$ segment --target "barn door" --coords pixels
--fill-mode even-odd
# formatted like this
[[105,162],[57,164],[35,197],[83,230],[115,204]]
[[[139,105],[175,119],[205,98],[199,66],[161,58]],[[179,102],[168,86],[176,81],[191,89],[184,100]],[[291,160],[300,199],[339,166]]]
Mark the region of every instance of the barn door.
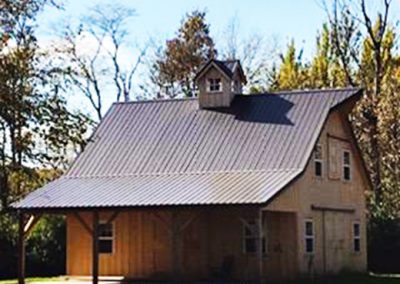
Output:
[[338,273],[343,269],[344,265],[346,250],[345,240],[346,238],[346,221],[345,214],[340,212],[325,212],[325,272],[329,274],[333,274]]

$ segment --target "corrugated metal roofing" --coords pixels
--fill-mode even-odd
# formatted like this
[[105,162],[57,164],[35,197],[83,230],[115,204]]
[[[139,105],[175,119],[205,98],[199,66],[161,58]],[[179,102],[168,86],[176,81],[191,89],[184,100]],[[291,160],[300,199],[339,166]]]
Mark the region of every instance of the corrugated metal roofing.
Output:
[[[204,110],[198,108],[197,100],[177,100],[146,102],[120,103],[114,104],[94,134],[93,140],[75,162],[67,174],[59,180],[30,195],[23,201],[13,206],[22,208],[39,207],[116,206],[195,204],[244,203],[258,203],[265,202],[304,169],[330,109],[359,92],[358,88],[337,90],[305,91],[271,94],[236,96],[230,108]],[[259,187],[251,188],[245,185],[251,181],[258,183]]]
[[73,178],[61,178],[34,192],[25,199],[14,205],[15,207],[32,208],[44,207],[51,208],[67,207],[71,208],[86,207],[118,207],[141,206],[178,205],[249,204],[258,203],[262,200],[268,200],[275,192],[283,187],[300,172],[296,171],[281,171],[232,173],[173,174],[115,177]]

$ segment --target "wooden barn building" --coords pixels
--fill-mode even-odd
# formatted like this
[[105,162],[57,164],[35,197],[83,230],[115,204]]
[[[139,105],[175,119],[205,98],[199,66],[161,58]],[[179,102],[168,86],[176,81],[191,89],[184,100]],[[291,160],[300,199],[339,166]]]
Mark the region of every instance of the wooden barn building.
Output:
[[40,214],[65,214],[67,222],[67,274],[71,276],[93,276],[93,283],[97,283],[99,276],[123,276],[128,279],[140,279],[190,281],[224,280],[265,282],[271,280],[337,273],[344,271],[364,272],[366,268],[366,217],[365,192],[370,190],[370,181],[348,119],[348,115],[363,92],[358,89],[311,90],[246,95],[242,95],[242,86],[247,80],[239,62],[210,60],[196,75],[198,98],[114,103],[95,132],[90,142],[65,175],[30,194],[11,206],[20,212],[20,279],[23,284],[24,268],[24,236]]

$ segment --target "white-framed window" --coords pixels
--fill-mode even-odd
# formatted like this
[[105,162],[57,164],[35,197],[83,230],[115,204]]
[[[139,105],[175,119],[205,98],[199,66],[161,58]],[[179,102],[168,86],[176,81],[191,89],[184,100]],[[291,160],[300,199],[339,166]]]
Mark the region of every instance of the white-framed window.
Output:
[[[257,249],[258,245],[257,243],[259,239],[257,221],[255,220],[246,220],[246,222],[243,222],[243,252],[251,254],[252,253],[257,253]],[[262,250],[263,254],[267,254],[267,245],[265,236],[263,236],[262,241]]]
[[208,92],[221,92],[222,90],[222,83],[220,78],[209,78],[208,81]]
[[313,220],[309,219],[306,219],[304,223],[304,230],[305,238],[304,236],[305,244],[305,252],[309,254],[313,254],[315,250],[315,243],[314,245],[315,238],[314,225]]
[[342,176],[343,180],[348,181],[352,180],[351,179],[351,152],[348,150],[343,150],[342,165]]
[[315,147],[314,152],[314,173],[316,177],[322,177],[323,173],[323,157],[322,148],[321,144],[317,144]]
[[360,252],[361,250],[361,227],[359,222],[355,222],[354,221],[352,230],[353,232],[353,251],[356,252]]
[[99,243],[99,253],[104,254],[112,254],[114,251],[114,233],[115,235],[114,226],[114,222],[108,223],[105,221],[100,221],[98,229]]

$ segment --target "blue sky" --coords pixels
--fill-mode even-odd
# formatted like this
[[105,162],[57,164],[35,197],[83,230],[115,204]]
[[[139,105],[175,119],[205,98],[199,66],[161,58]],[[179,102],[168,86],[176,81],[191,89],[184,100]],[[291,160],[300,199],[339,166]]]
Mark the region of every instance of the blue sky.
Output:
[[[266,37],[277,37],[283,45],[293,38],[298,46],[305,48],[305,53],[309,54],[314,48],[316,32],[325,20],[325,14],[319,0],[213,0],[130,0],[122,0],[118,2],[136,9],[137,15],[132,21],[130,31],[137,41],[145,41],[150,37],[164,40],[173,36],[186,12],[198,9],[207,10],[207,19],[211,26],[212,35],[217,38],[223,33],[231,19],[236,16],[240,23],[240,32],[243,36],[258,32]],[[47,9],[40,17],[40,27],[41,35],[48,37],[54,33],[54,27],[60,24],[60,19],[73,19],[85,14],[92,5],[103,1],[85,0],[69,0],[65,6],[65,11],[57,11],[53,9]]]
[[[310,59],[315,49],[315,40],[317,31],[321,29],[322,24],[327,21],[326,13],[322,4],[322,0],[182,0],[67,0],[63,11],[48,7],[39,17],[39,40],[47,42],[57,38],[56,33],[61,31],[65,23],[76,20],[85,15],[94,4],[116,2],[136,10],[137,15],[129,23],[129,36],[133,38],[135,42],[142,46],[151,39],[155,40],[159,43],[164,43],[166,39],[173,37],[180,25],[181,21],[186,13],[196,9],[205,10],[207,14],[207,20],[211,28],[211,33],[218,46],[228,25],[235,16],[239,22],[239,39],[255,33],[262,35],[266,40],[277,40],[279,49],[276,53],[282,53],[289,41],[294,40],[298,49],[303,49],[303,58]],[[86,109],[90,109],[89,103],[75,92],[70,92],[73,94],[68,98],[72,106]],[[134,61],[136,56],[133,50],[125,53],[124,62]],[[400,14],[400,6],[398,0],[393,2],[392,16]],[[115,99],[111,96],[106,96],[104,103],[105,111]],[[380,1],[376,0],[369,0],[368,7],[373,10]],[[145,77],[135,76],[135,81],[138,86]]]

